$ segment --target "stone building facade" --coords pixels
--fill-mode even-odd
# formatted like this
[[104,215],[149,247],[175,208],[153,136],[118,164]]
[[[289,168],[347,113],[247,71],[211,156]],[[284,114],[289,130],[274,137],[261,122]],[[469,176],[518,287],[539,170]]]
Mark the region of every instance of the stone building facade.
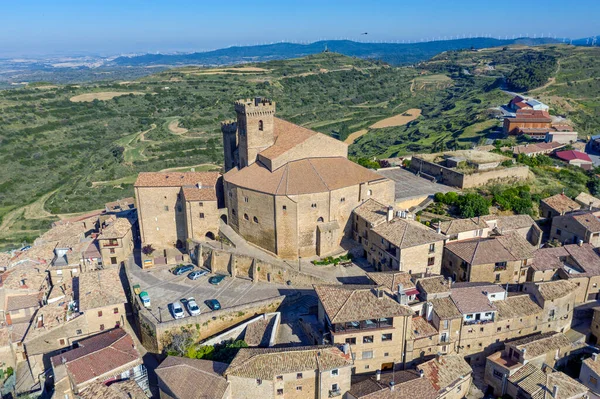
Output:
[[109,220],[105,221],[101,227],[101,232],[97,239],[100,252],[103,260],[103,264],[108,265],[116,265],[121,264],[126,261],[133,252],[134,242],[133,233],[134,235],[134,226],[128,218],[112,218]]
[[276,104],[269,100],[255,99],[236,102],[237,122],[225,122],[222,126],[225,154],[224,190],[229,224],[234,230],[248,241],[283,258],[296,258],[300,256],[323,256],[336,251],[342,239],[352,234],[350,216],[354,208],[371,197],[389,205],[394,202],[394,182],[347,160],[347,144],[327,136],[274,117]]
[[192,241],[196,240],[213,239],[218,235],[219,220],[223,206],[221,178],[219,172],[145,172],[139,174],[134,187],[142,245],[153,245],[154,249],[171,248],[185,248]]

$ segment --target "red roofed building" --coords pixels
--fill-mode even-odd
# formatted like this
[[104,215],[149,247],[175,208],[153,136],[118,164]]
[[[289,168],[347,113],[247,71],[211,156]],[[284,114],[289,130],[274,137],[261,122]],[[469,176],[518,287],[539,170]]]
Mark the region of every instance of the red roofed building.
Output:
[[94,383],[102,383],[107,386],[114,382],[123,380],[134,379],[141,388],[147,389],[148,385],[147,374],[140,355],[131,336],[121,328],[117,328],[80,341],[78,347],[53,357],[51,359],[54,376],[56,393],[61,397],[74,398]]
[[579,151],[573,150],[564,151],[556,152],[555,155],[560,159],[572,165],[578,166],[584,169],[588,170],[593,167],[593,163],[590,157],[585,153]]
[[527,109],[519,109],[517,112],[515,117],[504,119],[504,130],[505,134],[523,134],[527,134],[527,129],[535,129],[536,133],[540,129],[546,129],[550,130],[552,127],[552,120],[548,112],[546,111]]

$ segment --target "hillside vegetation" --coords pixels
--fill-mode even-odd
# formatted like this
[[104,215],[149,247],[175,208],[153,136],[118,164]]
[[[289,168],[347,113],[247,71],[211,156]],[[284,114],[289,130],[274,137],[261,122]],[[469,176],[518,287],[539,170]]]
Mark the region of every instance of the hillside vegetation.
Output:
[[[535,51],[554,56],[560,68],[553,83],[541,89],[540,96],[558,111],[572,118],[581,132],[598,132],[600,125],[598,107],[598,49],[552,46],[548,48],[518,48],[448,52],[416,67],[397,67],[332,53],[322,53],[299,59],[252,64],[217,70],[193,67],[168,70],[130,82],[108,82],[77,86],[31,87],[0,92],[0,219],[0,245],[13,245],[36,236],[59,216],[101,208],[105,202],[134,194],[132,186],[138,172],[196,167],[198,171],[221,166],[222,160],[220,121],[235,118],[232,104],[236,99],[267,95],[277,101],[277,116],[344,140],[352,132],[367,131],[349,148],[353,157],[384,157],[417,152],[470,147],[485,140],[500,124],[489,116],[489,108],[506,102],[511,97],[501,91],[502,76],[515,68],[509,63],[517,55]],[[421,116],[405,125],[371,128],[379,121],[405,113],[411,109],[422,110]],[[485,68],[491,63],[496,64],[494,69]],[[89,101],[73,102],[83,97]]]

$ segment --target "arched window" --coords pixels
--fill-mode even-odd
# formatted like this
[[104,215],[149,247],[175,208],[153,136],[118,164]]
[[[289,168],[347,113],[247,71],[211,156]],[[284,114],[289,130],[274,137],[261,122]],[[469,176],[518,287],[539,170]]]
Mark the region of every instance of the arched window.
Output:
[[253,217],[253,221],[256,223],[258,223],[258,219],[255,215],[255,217]]
[[263,121],[261,120],[259,120],[258,125],[259,131],[263,131],[264,129]]
[[319,217],[317,220],[318,223],[324,222],[324,221],[323,217]]
[[245,220],[249,220],[249,218],[247,214],[244,214],[244,218]]

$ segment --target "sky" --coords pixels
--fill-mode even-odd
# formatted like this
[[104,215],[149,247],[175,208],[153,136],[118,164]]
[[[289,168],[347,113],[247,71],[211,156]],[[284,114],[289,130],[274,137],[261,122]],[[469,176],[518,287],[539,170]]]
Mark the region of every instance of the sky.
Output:
[[351,40],[397,42],[468,36],[510,37],[515,36],[543,36],[578,38],[600,34],[600,0],[495,1],[481,0],[410,1],[398,0],[343,0],[303,0],[240,1],[234,0],[173,0],[169,1],[147,0],[0,0],[0,57],[48,55],[55,54],[94,54],[109,55],[131,53],[190,51],[203,51],[235,45],[249,45],[282,41],[309,42],[325,39],[347,38]]

